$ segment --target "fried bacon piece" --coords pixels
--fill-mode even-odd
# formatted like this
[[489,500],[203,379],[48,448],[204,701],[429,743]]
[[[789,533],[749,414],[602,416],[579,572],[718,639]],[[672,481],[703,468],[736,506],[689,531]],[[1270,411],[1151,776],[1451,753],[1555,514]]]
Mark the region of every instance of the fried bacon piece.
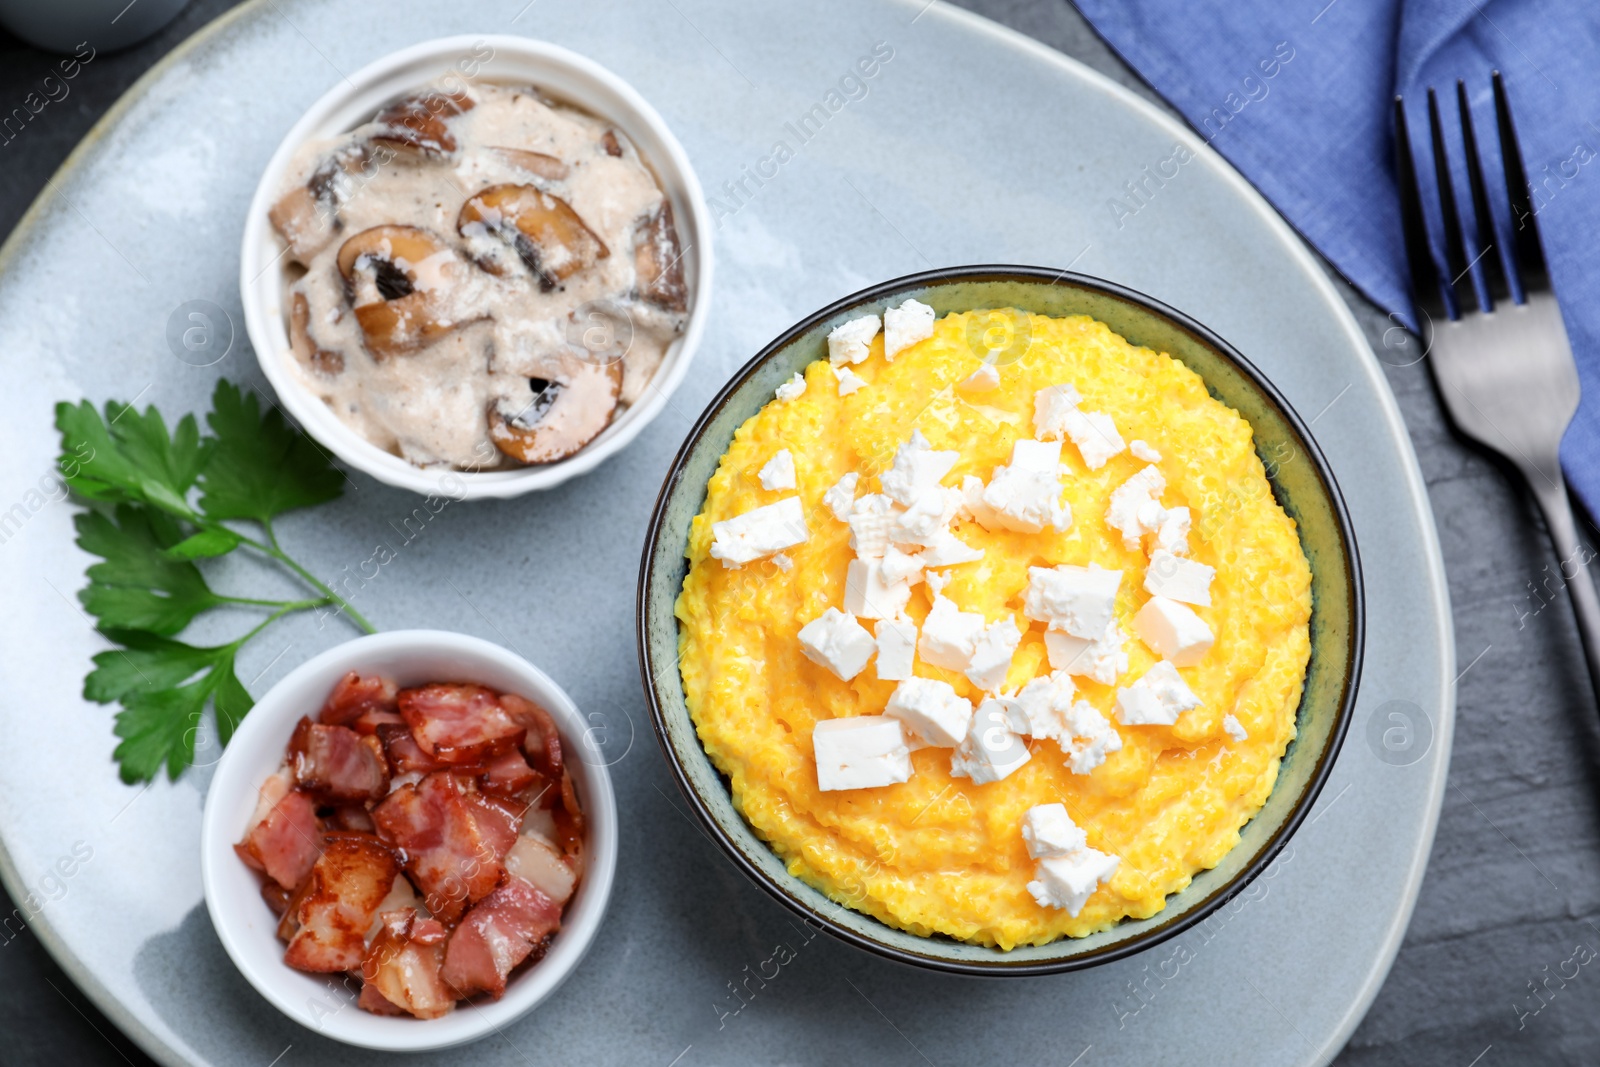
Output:
[[441,979],[441,966],[445,956],[447,931],[437,920],[421,917],[414,909],[404,908],[382,913],[382,926],[360,965],[364,986],[357,1006],[381,1014],[407,1013],[422,1019],[436,1018],[453,1010],[458,994]]
[[506,693],[499,696],[500,704],[516,724],[527,731],[521,746],[533,768],[552,782],[560,778],[563,766],[563,751],[560,737],[554,722],[547,711],[533,702],[515,694]]
[[399,691],[399,708],[421,750],[440,763],[456,765],[475,763],[516,745],[525,729],[508,712],[495,692],[483,686],[467,684],[434,684]]
[[535,834],[524,834],[518,838],[504,858],[505,869],[512,877],[522,879],[538,889],[558,905],[565,904],[574,891],[578,875],[572,865],[550,842]]
[[377,675],[364,676],[352,670],[338,682],[330,694],[319,716],[321,723],[332,725],[350,725],[368,712],[397,712],[397,687],[393,681]]
[[322,855],[313,867],[309,879],[310,887],[295,904],[295,918],[299,925],[285,952],[285,962],[299,970],[330,973],[351,970],[361,965],[366,952],[366,935],[376,911],[390,891],[401,866],[392,851],[371,834],[335,833],[328,835]]
[[349,723],[350,728],[363,735],[378,735],[380,727],[387,725],[397,725],[405,728],[404,718],[397,711],[383,710],[371,710],[365,712]]
[[461,998],[485,991],[497,999],[504,994],[509,973],[528,957],[541,958],[560,925],[561,907],[529,883],[514,876],[470,909],[449,938],[441,977]]
[[487,794],[509,798],[516,797],[540,783],[541,776],[531,768],[521,752],[513,747],[486,762],[484,772],[478,779],[480,789]]
[[388,791],[389,768],[382,745],[376,737],[359,735],[349,727],[314,723],[308,718],[301,718],[288,746],[291,764],[297,782],[301,788],[329,801],[350,801],[380,798]]
[[436,770],[444,769],[446,765],[434,759],[422,749],[413,736],[410,729],[403,720],[397,724],[385,724],[378,727],[377,734],[384,748],[388,760],[395,775],[414,773],[426,774]]
[[262,872],[285,889],[292,890],[301,884],[317,859],[322,837],[313,801],[306,793],[293,789],[292,780],[287,770],[281,770],[264,781],[260,789],[258,803],[243,840],[235,846],[236,853],[251,867]]
[[399,786],[371,812],[380,838],[405,853],[407,871],[431,913],[445,923],[452,923],[468,905],[491,893],[503,870],[495,844],[478,820],[482,813],[469,807],[455,778],[446,771],[435,771],[416,783]]
[[507,852],[517,840],[522,820],[520,807],[513,802],[476,793],[466,793],[463,799],[481,835],[491,848],[496,862],[501,862]]

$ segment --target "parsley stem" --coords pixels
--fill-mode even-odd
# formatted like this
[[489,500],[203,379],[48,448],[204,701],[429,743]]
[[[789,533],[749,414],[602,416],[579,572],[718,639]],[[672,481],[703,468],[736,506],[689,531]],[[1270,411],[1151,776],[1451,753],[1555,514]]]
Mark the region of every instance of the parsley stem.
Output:
[[289,611],[304,610],[333,604],[332,598],[326,596],[299,600],[282,600],[239,597],[218,594],[218,599],[224,602],[234,604],[285,609]]
[[325,595],[330,603],[336,603],[349,618],[368,634],[376,633],[376,629],[357,609],[325,583],[318,579],[284,552],[279,545],[270,519],[262,519],[261,524],[268,540],[265,546],[248,538],[244,540],[276,559],[299,575],[306,582]]

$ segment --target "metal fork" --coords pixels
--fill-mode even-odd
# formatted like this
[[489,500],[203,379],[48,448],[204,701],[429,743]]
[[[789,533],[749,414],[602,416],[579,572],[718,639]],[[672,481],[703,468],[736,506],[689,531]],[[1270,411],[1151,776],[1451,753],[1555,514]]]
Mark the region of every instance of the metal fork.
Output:
[[[1500,146],[1512,223],[1508,262],[1503,265],[1464,83],[1457,81],[1457,104],[1478,248],[1474,250],[1461,225],[1436,93],[1428,89],[1428,113],[1448,279],[1440,277],[1431,251],[1402,99],[1395,99],[1395,130],[1402,215],[1418,323],[1438,386],[1453,422],[1464,434],[1505,457],[1522,475],[1540,507],[1559,558],[1562,577],[1572,600],[1592,682],[1600,694],[1600,602],[1586,566],[1593,555],[1581,546],[1558,456],[1560,442],[1578,407],[1580,391],[1576,365],[1545,263],[1527,179],[1502,76],[1494,71],[1492,78]],[[1471,269],[1480,263],[1488,304],[1481,306]],[[1514,302],[1506,280],[1508,267],[1520,281],[1523,303]]]

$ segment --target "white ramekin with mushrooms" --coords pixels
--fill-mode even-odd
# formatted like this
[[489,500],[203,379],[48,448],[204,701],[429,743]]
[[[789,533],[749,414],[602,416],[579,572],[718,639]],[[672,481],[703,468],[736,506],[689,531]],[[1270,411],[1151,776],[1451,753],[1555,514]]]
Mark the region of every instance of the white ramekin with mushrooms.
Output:
[[292,131],[264,175],[247,223],[242,275],[247,327],[265,371],[293,415],[340,457],[392,484],[458,496],[503,496],[554,484],[593,466],[636,434],[681,379],[703,324],[710,268],[704,201],[681,149],[649,106],[614,75],[563,49],[519,38],[453,38],[414,47],[371,66],[325,97]]

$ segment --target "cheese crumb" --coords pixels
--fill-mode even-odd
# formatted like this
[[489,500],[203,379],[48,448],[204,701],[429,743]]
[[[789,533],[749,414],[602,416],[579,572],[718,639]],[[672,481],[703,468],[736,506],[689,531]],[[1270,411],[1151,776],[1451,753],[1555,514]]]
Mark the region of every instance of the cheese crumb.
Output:
[[1002,780],[1028,762],[1032,755],[1022,738],[1011,730],[1008,711],[1003,701],[991,698],[984,701],[974,712],[968,732],[952,757],[950,773],[952,777],[965,777],[980,785]]
[[877,314],[854,319],[842,324],[831,331],[827,339],[830,362],[836,367],[844,363],[859,364],[870,356],[870,343],[880,330],[880,320]]
[[850,615],[830,606],[820,616],[804,626],[799,633],[799,640],[804,655],[815,663],[828,669],[842,680],[849,681],[863,669],[877,647],[873,637]]
[[1032,807],[1024,814],[1021,826],[1021,833],[1031,859],[1040,859],[1070,855],[1087,847],[1086,832],[1074,823],[1063,804],[1051,803]]
[[1085,676],[1104,685],[1113,685],[1119,676],[1128,669],[1129,658],[1123,646],[1125,637],[1114,618],[1098,638],[1088,639],[1052,629],[1045,632],[1044,639],[1048,660],[1052,669],[1065,671],[1073,675]]
[[974,650],[964,674],[976,687],[992,693],[998,692],[1003,686],[1016,650],[1023,634],[1012,618],[1008,617],[987,625],[974,641]]
[[1151,594],[1190,604],[1208,606],[1212,603],[1209,588],[1215,576],[1215,569],[1199,562],[1182,558],[1163,548],[1157,548],[1151,553],[1149,565],[1145,572],[1144,587]]
[[721,560],[725,568],[735,569],[755,560],[805,542],[810,538],[799,497],[789,497],[770,505],[756,508],[730,519],[713,524],[713,543],[709,552],[712,557]]
[[1123,747],[1120,736],[1105,717],[1086,701],[1076,701],[1068,715],[1068,725],[1074,738],[1069,749],[1063,746],[1069,757],[1069,770],[1074,774],[1085,775],[1104,763],[1108,754],[1120,751]]
[[1143,440],[1133,439],[1128,446],[1130,453],[1136,458],[1147,463],[1159,463],[1163,457],[1160,452]]
[[855,505],[855,494],[860,477],[858,473],[852,472],[844,475],[823,495],[823,502],[840,522],[847,522]]
[[901,681],[912,677],[915,659],[915,646],[918,634],[916,623],[905,615],[892,619],[884,619],[877,622],[874,630],[877,648],[876,670],[879,680]]
[[1115,603],[1123,572],[1103,569],[1093,563],[1087,567],[1065,564],[1053,568],[1029,567],[1029,583],[1025,590],[1023,612],[1027,618],[1046,623],[1049,628],[1091,640],[1099,640],[1115,619]]
[[1226,714],[1222,721],[1223,730],[1235,743],[1241,743],[1247,740],[1249,735],[1237,717],[1232,714]]
[[1070,740],[1070,730],[1067,719],[1075,693],[1075,685],[1066,671],[1056,671],[1032,679],[1010,698],[1010,706],[1013,710],[1012,727],[1015,732],[1038,738],[1054,740],[1065,749]]
[[758,477],[763,488],[767,490],[792,490],[796,488],[796,470],[792,454],[788,449],[781,449],[760,469]]
[[912,586],[906,581],[891,581],[885,576],[881,559],[858,559],[850,562],[847,569],[844,605],[846,611],[861,618],[874,619],[893,618],[901,614],[909,601]]
[[858,716],[824,721],[815,724],[812,738],[819,790],[831,791],[881,787],[908,781],[912,772],[910,752],[899,721],[885,716]]
[[1183,680],[1171,662],[1163,660],[1153,665],[1144,675],[1129,686],[1118,690],[1116,698],[1116,712],[1118,721],[1124,725],[1175,725],[1181,713],[1200,706],[1201,702]]
[[1202,619],[1189,607],[1163,596],[1152,596],[1137,614],[1133,623],[1142,641],[1154,651],[1177,666],[1191,666],[1199,663],[1214,642],[1214,635]]
[[971,547],[947,530],[941,530],[934,537],[931,542],[920,555],[926,568],[936,568],[977,561],[983,558],[984,550]]
[[1078,449],[1086,467],[1092,470],[1099,469],[1114,456],[1124,450],[1125,446],[1113,420],[1103,413],[1082,411],[1078,406],[1082,398],[1073,385],[1061,384],[1040,389],[1035,395],[1034,424],[1037,436],[1044,440],[1071,439]]
[[1148,465],[1112,492],[1105,516],[1107,525],[1120,531],[1125,548],[1132,550],[1140,548],[1144,535],[1157,533],[1166,513],[1157,500],[1167,484],[1159,468]]
[[957,451],[935,451],[920,430],[913,430],[907,442],[898,448],[891,469],[881,476],[882,493],[903,506],[910,507],[924,494],[939,487],[940,482],[960,458]]
[[[934,603],[923,623],[918,645],[918,655],[929,664],[951,670],[964,672],[971,663],[977,639],[988,624],[982,614],[960,611],[954,602],[935,589]],[[936,576],[929,575],[929,587],[934,588]]]
[[838,396],[848,396],[868,385],[867,381],[856,374],[847,366],[839,366],[835,368],[838,381]]
[[908,299],[897,307],[886,310],[883,317],[885,360],[891,362],[904,349],[933,335],[936,314],[933,308],[914,299]]
[[788,401],[796,399],[805,393],[806,387],[806,382],[802,374],[797,372],[793,377],[779,386],[775,391],[775,398],[780,401]]
[[1062,488],[1058,476],[1060,443],[1022,439],[1014,443],[1011,464],[994,469],[992,480],[983,491],[981,501],[989,522],[974,514],[980,523],[991,529],[1000,528],[1027,533],[1039,533],[1048,525],[1061,532],[1070,526],[1072,517],[1069,506],[1060,500]]
[[1099,886],[1109,881],[1121,863],[1118,857],[1086,847],[1070,855],[1045,859],[1038,862],[1035,880],[1027,883],[1027,889],[1041,907],[1066,909],[1071,916],[1076,917]]
[[967,737],[974,711],[970,701],[958,695],[950,685],[938,680],[912,677],[901,681],[888,700],[883,714],[899,719],[909,737],[922,746],[956,748]]

